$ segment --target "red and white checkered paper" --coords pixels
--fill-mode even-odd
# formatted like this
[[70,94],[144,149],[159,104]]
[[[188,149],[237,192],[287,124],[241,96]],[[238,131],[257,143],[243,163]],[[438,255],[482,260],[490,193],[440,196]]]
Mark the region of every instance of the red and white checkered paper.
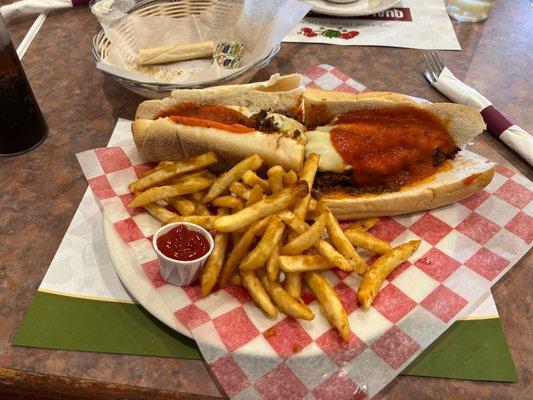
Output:
[[[322,314],[312,295],[306,291],[303,298],[316,315],[313,321],[298,321],[281,314],[277,319],[268,318],[253,303],[245,288],[230,286],[201,299],[198,285],[176,287],[165,283],[160,276],[156,257],[150,238],[161,224],[142,209],[129,209],[126,205],[133,199],[127,187],[140,171],[153,167],[141,160],[134,146],[90,150],[77,155],[92,190],[110,217],[120,235],[132,248],[148,276],[179,320],[190,329],[212,371],[229,397],[236,399],[359,399],[375,395],[454,322],[461,312],[475,309],[484,298],[491,286],[528,251],[533,240],[533,185],[527,178],[499,165],[492,183],[484,189],[457,203],[431,211],[384,219],[370,233],[396,244],[417,238],[422,240],[419,250],[387,279],[373,306],[366,311],[359,307],[356,296],[360,278],[354,273],[348,274],[337,269],[323,273],[337,291],[349,315],[352,335],[349,343],[344,343]],[[329,65],[321,65],[304,77],[306,86],[355,92],[367,90],[363,86]]]

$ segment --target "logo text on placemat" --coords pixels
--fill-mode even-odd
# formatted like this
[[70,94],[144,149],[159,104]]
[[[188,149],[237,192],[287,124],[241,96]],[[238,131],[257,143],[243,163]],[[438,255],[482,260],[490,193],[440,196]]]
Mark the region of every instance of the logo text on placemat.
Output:
[[412,21],[412,17],[410,9],[406,7],[396,7],[381,12],[366,16],[355,17],[355,19],[376,20],[389,21],[405,21],[410,22]]

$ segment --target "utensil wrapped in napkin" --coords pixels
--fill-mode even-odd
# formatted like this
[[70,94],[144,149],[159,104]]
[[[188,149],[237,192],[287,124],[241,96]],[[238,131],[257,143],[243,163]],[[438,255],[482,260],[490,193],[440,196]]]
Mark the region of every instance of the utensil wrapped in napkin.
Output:
[[89,0],[22,0],[0,7],[0,13],[6,21],[10,19],[28,15],[38,14],[60,9],[78,6],[84,6],[89,4]]
[[499,110],[495,108],[491,102],[476,90],[467,85],[452,74],[453,73],[445,66],[434,82],[428,78],[432,86],[447,97],[454,102],[470,106],[476,108],[482,115],[484,120],[487,125],[487,129],[492,135],[500,140],[515,151],[531,165],[533,165],[533,137],[527,132],[507,119]]

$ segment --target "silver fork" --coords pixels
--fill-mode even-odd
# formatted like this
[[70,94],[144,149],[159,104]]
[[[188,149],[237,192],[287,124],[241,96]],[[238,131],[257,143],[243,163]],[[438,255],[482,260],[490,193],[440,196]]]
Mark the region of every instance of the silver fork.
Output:
[[440,56],[437,52],[428,52],[424,54],[423,58],[426,66],[426,70],[424,74],[427,80],[433,83],[436,83],[440,74],[444,68],[445,65]]

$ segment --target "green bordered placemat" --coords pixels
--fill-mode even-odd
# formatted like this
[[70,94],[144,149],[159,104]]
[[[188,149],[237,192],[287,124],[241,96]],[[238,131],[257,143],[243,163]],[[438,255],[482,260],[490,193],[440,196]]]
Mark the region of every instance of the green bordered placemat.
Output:
[[[137,304],[93,300],[70,297],[43,292],[37,292],[23,321],[12,343],[17,346],[141,355],[197,359],[202,359],[194,341],[174,331],[153,317]],[[517,374],[502,328],[499,318],[457,321],[436,341],[431,345],[404,370],[404,375],[490,381],[517,382]]]
[[169,328],[147,312],[144,308],[136,304],[93,300],[64,296],[38,291],[34,297],[28,311],[17,332],[12,344],[18,346],[84,351],[198,359],[202,358],[194,341]]

